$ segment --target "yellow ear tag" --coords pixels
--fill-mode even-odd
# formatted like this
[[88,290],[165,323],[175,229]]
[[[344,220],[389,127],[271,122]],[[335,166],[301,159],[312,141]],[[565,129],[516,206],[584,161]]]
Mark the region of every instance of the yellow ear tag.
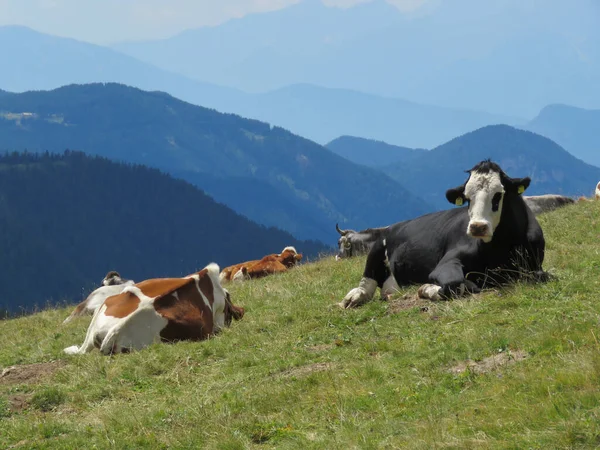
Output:
[[518,194],[520,194],[524,193],[525,189],[524,185],[520,185],[518,188]]
[[463,198],[461,197],[457,197],[457,199],[455,201],[455,205],[460,206],[464,205],[463,204]]

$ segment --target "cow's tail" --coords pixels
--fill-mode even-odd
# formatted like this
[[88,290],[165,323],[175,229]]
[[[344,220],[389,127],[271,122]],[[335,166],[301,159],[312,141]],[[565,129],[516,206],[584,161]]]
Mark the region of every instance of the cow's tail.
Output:
[[73,311],[62,323],[65,324],[69,323],[71,321],[76,317],[83,316],[86,309],[87,298],[86,300],[85,300],[78,305],[77,305]]
[[215,263],[209,263],[205,268],[207,271],[211,279],[216,279],[220,281],[221,281],[221,277],[219,265]]

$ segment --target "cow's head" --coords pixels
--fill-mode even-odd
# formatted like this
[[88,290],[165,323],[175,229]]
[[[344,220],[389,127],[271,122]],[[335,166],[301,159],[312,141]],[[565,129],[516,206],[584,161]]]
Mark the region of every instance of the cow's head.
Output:
[[289,268],[293,266],[302,259],[303,255],[298,253],[295,248],[290,246],[283,249],[282,253],[279,256],[279,261],[285,266]]
[[243,266],[239,268],[239,269],[234,275],[231,279],[231,281],[238,282],[242,282],[250,279],[250,277],[248,273],[248,270],[246,266]]
[[336,222],[336,231],[340,234],[340,238],[338,240],[338,253],[336,256],[336,261],[343,258],[352,257],[352,243],[348,235],[354,231],[352,230],[341,230]]
[[232,304],[230,293],[226,289],[222,289],[225,291],[225,301],[224,316],[224,320],[225,326],[230,326],[232,319],[239,320],[244,316],[245,311],[243,307],[238,307]]
[[488,242],[492,241],[493,233],[500,222],[505,196],[516,196],[522,194],[530,184],[530,178],[509,178],[496,163],[487,160],[479,163],[469,171],[469,177],[464,185],[448,190],[445,195],[449,202],[461,206],[468,203],[469,223],[467,229],[467,235]]
[[120,274],[116,271],[109,271],[104,278],[102,282],[103,287],[104,286],[110,286],[124,284],[124,280],[121,278]]

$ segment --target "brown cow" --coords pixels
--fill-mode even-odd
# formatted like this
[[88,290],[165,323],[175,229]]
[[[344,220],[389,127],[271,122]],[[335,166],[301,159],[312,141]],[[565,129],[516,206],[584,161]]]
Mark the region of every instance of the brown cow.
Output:
[[295,248],[290,246],[283,249],[282,253],[268,255],[259,260],[248,261],[227,267],[220,273],[220,281],[241,281],[252,278],[259,278],[271,274],[284,272],[296,265],[297,262],[301,260],[303,255],[298,253]]
[[203,340],[217,333],[224,327],[230,325],[232,318],[238,320],[244,316],[244,309],[233,305],[228,292],[219,283],[219,266],[213,263],[198,272],[183,278],[170,278],[150,279],[125,288],[122,293],[107,298],[96,312],[88,329],[84,342],[80,347],[73,346],[63,349],[67,354],[84,354],[96,347],[104,354],[116,353],[142,349],[158,340],[172,342],[182,340]]
[[595,190],[595,198],[596,200],[600,200],[600,182],[598,182],[598,183]]

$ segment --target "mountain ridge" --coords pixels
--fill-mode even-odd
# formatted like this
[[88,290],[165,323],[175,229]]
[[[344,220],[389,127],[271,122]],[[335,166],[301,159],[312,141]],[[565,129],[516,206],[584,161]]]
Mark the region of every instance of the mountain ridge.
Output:
[[392,145],[382,141],[366,139],[366,138],[351,136],[341,136],[326,144],[326,147],[341,156],[353,162],[375,168],[379,168],[391,164],[407,161],[420,156],[427,149],[416,149]]
[[463,171],[471,169],[478,161],[490,158],[499,164],[508,175],[514,177],[531,176],[532,182],[526,195],[535,195],[551,193],[576,197],[581,196],[590,196],[600,177],[600,168],[585,163],[572,155],[552,140],[537,134],[505,125],[494,125],[485,127],[455,138],[450,141],[406,162],[391,165],[383,169],[386,174],[400,180],[414,192],[418,192],[422,198],[439,209],[446,209],[450,206],[443,195],[447,189],[464,183],[466,176]]
[[563,104],[551,104],[543,108],[538,115],[522,128],[550,138],[565,148],[575,156],[590,164],[600,167],[600,138],[597,131],[600,127],[600,109],[585,109]]
[[[426,212],[430,207],[391,178],[381,176],[379,171],[354,164],[311,141],[269,124],[196,106],[160,92],[149,92],[113,83],[68,86],[51,91],[11,94],[0,97],[0,111],[13,112],[0,118],[0,132],[4,135],[4,148],[59,151],[70,148],[122,161],[155,167],[191,182],[225,204],[234,205],[246,196],[258,208],[250,218],[263,225],[282,226],[298,238],[335,242],[334,223],[352,223],[359,227],[371,220],[381,223],[412,217]],[[229,197],[225,198],[207,181],[216,177],[225,178],[232,182],[252,178],[276,191],[270,200],[285,197],[285,202],[274,205],[287,215],[268,221],[272,207],[268,201],[254,201],[245,183],[236,189],[228,189]],[[400,201],[403,206],[399,211],[391,211],[385,206]],[[32,116],[18,116],[24,112],[36,113]]]

